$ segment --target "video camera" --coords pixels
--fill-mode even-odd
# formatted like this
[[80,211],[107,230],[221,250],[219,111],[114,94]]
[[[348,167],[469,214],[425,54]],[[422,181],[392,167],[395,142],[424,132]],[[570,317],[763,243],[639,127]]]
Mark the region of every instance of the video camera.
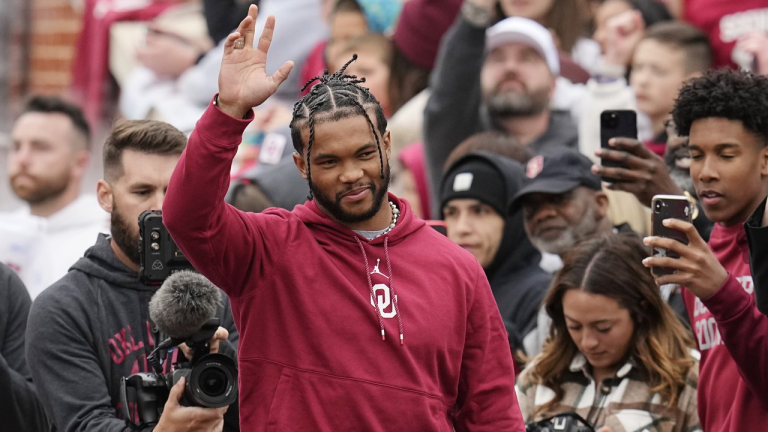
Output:
[[139,277],[142,283],[149,285],[160,285],[171,274],[180,270],[194,270],[187,258],[174,242],[163,223],[161,210],[148,210],[141,213],[139,217],[140,247],[140,264]]
[[[184,392],[180,404],[184,406],[195,406],[213,408],[228,406],[236,401],[238,393],[238,385],[237,368],[234,360],[225,354],[210,353],[210,342],[219,326],[219,318],[213,318],[207,321],[200,330],[186,340],[168,339],[159,344],[147,358],[155,372],[137,373],[121,379],[120,394],[123,417],[131,428],[140,429],[157,424],[169,395],[170,390],[183,376],[186,380]],[[171,373],[163,374],[163,363],[168,351],[185,341],[187,345],[194,353],[192,360],[188,361],[181,352]],[[139,418],[134,420],[130,410],[134,405]]]
[[526,432],[595,432],[595,430],[589,423],[589,422],[574,412],[567,412],[550,417],[536,422],[530,423],[526,425]]

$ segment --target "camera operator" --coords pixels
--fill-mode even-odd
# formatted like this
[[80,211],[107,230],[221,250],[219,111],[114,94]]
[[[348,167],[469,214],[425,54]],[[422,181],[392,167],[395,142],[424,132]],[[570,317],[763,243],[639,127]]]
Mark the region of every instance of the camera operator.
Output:
[[584,418],[600,432],[626,432],[647,429],[669,432],[700,431],[696,394],[698,379],[698,363],[690,354],[693,341],[670,307],[663,301],[653,278],[641,262],[649,254],[636,235],[617,234],[592,238],[578,244],[565,254],[563,267],[557,275],[544,302],[547,313],[552,319],[550,335],[541,352],[521,374],[517,383],[519,402],[526,423],[537,422],[557,414],[575,412]]
[[[58,431],[130,431],[121,413],[120,379],[139,372],[152,372],[146,357],[162,339],[157,327],[149,318],[149,303],[157,288],[142,284],[139,280],[140,259],[138,218],[143,211],[162,208],[168,182],[186,143],[186,136],[166,123],[146,120],[119,123],[113,129],[104,146],[104,179],[99,181],[97,188],[98,199],[103,209],[111,214],[112,236],[102,235],[66,275],[36,298],[31,310],[27,332],[27,357],[46,412]],[[179,402],[186,382],[182,379],[171,390],[158,424],[153,428],[155,432],[239,430],[236,405],[219,409],[181,406]],[[238,338],[227,297],[223,296],[216,315],[224,327],[217,330],[210,350],[235,357]],[[164,373],[168,373],[170,365],[180,353],[175,349],[164,364]],[[138,408],[129,402],[127,410],[135,416]],[[152,425],[142,430],[152,430]]]
[[44,411],[33,385],[25,357],[25,339],[24,335],[27,323],[27,318],[31,303],[30,296],[19,277],[7,266],[0,263],[0,408],[0,424],[3,430],[18,432],[35,432],[47,430],[48,424]]

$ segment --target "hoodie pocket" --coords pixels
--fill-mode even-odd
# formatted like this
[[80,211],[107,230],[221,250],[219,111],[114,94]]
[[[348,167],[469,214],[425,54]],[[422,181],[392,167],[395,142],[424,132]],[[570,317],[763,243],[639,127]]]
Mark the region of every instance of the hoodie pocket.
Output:
[[440,398],[415,391],[373,382],[283,368],[270,408],[267,431],[272,432],[335,431],[390,431],[449,432],[453,431],[450,415],[452,407],[444,403]]
[[269,413],[267,428],[268,432],[276,432],[281,430],[285,430],[283,425],[283,429],[280,429],[281,424],[280,419],[284,417],[283,414],[287,405],[285,402],[295,371],[288,368],[283,368],[272,402]]

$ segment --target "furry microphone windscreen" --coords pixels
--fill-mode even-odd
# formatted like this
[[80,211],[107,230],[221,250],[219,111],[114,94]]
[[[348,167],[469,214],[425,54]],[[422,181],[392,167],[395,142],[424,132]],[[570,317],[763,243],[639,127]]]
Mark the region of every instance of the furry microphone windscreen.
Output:
[[185,270],[174,273],[166,279],[150,301],[149,306],[150,319],[156,324],[160,332],[172,338],[185,339],[197,332],[209,319],[214,317],[221,302],[221,292],[215,285],[202,275],[192,271]]

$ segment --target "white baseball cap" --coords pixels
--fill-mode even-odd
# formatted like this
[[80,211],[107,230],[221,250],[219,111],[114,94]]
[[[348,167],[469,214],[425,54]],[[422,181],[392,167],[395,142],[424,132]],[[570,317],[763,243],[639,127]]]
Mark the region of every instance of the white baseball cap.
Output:
[[551,34],[545,27],[534,21],[526,18],[518,17],[509,17],[497,23],[486,31],[486,50],[489,52],[501,45],[512,43],[517,43],[526,45],[536,50],[545,60],[552,74],[556,76],[560,74],[560,64],[558,51]]

